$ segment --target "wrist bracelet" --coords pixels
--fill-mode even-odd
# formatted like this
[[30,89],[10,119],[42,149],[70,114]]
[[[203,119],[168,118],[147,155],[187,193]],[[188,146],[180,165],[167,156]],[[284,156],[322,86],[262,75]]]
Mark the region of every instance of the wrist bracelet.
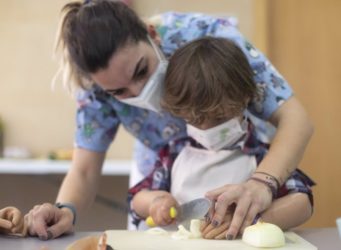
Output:
[[276,182],[277,188],[278,190],[280,187],[280,183],[278,179],[274,176],[265,172],[260,171],[257,171],[253,173],[256,174],[261,174],[266,176],[266,179],[268,179]]
[[255,177],[253,177],[253,176],[249,178],[249,180],[253,180],[264,184],[268,187],[270,188],[272,195],[272,199],[275,199],[277,196],[277,191],[278,189],[274,186],[272,182],[269,182],[265,180]]
[[66,208],[70,209],[73,215],[73,220],[72,224],[75,225],[76,221],[76,209],[74,205],[70,203],[63,203],[57,202],[55,205],[56,207],[60,209],[65,208]]

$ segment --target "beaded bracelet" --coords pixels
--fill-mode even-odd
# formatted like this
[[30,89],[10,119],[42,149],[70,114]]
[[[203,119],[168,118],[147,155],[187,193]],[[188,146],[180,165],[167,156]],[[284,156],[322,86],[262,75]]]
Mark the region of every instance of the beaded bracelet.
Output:
[[253,173],[256,174],[260,174],[265,175],[267,180],[270,180],[276,182],[277,186],[277,189],[281,188],[280,187],[280,183],[278,179],[274,176],[265,172],[260,171],[256,171],[256,172]]
[[270,188],[272,195],[272,199],[275,199],[277,197],[277,193],[278,189],[273,185],[273,183],[256,177],[254,177],[253,176],[249,178],[249,180],[253,180],[264,184]]

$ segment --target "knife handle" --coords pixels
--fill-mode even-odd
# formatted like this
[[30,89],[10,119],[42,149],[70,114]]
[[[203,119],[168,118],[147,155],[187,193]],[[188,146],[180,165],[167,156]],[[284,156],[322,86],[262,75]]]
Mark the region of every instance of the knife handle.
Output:
[[[150,216],[149,215],[145,221],[146,225],[147,223],[147,226],[151,227],[155,227],[156,225],[152,217]],[[169,214],[172,219],[176,218],[177,214],[177,211],[175,207],[171,207],[169,211]]]

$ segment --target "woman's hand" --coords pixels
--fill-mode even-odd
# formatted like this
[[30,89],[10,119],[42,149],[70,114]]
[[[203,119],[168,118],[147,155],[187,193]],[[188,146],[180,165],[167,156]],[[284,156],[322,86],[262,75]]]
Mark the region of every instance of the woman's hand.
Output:
[[230,224],[226,233],[226,238],[230,240],[235,238],[239,232],[242,233],[245,227],[251,225],[255,217],[270,206],[272,202],[272,194],[270,188],[264,184],[251,179],[244,183],[232,185],[226,185],[206,193],[206,197],[213,201],[216,201],[214,206],[209,215],[213,227],[218,227],[223,223],[226,212],[235,204],[235,210]]
[[174,197],[169,193],[159,196],[157,196],[152,202],[149,207],[149,214],[152,218],[155,224],[161,226],[165,226],[171,224],[174,220],[175,219],[171,217],[170,213],[170,209],[173,207],[177,208],[178,204]]
[[0,232],[4,234],[14,234],[24,236],[26,236],[27,232],[27,229],[24,218],[21,213],[17,208],[13,207],[7,207],[5,208],[0,210]]
[[73,215],[70,209],[66,208],[58,208],[52,204],[48,203],[43,204],[34,206],[30,211],[25,217],[28,225],[28,233],[32,236],[37,236],[43,240],[48,240],[54,238],[56,238],[65,233],[71,233],[73,230]]

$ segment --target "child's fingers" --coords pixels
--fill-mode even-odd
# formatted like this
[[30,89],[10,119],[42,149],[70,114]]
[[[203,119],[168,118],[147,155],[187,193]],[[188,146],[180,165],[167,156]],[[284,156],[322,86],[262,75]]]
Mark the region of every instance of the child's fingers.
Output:
[[209,224],[208,224],[202,232],[203,237],[208,233],[214,229],[215,228],[211,223]]
[[167,225],[171,223],[172,219],[170,215],[170,207],[166,206],[161,206],[163,207],[159,210],[158,219],[160,220],[160,224],[158,225]]
[[216,227],[209,231],[204,234],[203,237],[206,239],[216,239],[214,238],[218,236],[225,231],[227,231],[229,224],[228,222],[225,222],[218,227]]
[[202,232],[206,229],[209,224],[210,226],[210,221],[206,219],[207,220],[201,221],[200,227],[200,231]]
[[12,222],[4,219],[0,218],[0,228],[5,229],[11,229],[13,225]]
[[219,235],[214,238],[214,239],[219,240],[226,240],[226,237],[227,229],[225,230],[219,234]]

